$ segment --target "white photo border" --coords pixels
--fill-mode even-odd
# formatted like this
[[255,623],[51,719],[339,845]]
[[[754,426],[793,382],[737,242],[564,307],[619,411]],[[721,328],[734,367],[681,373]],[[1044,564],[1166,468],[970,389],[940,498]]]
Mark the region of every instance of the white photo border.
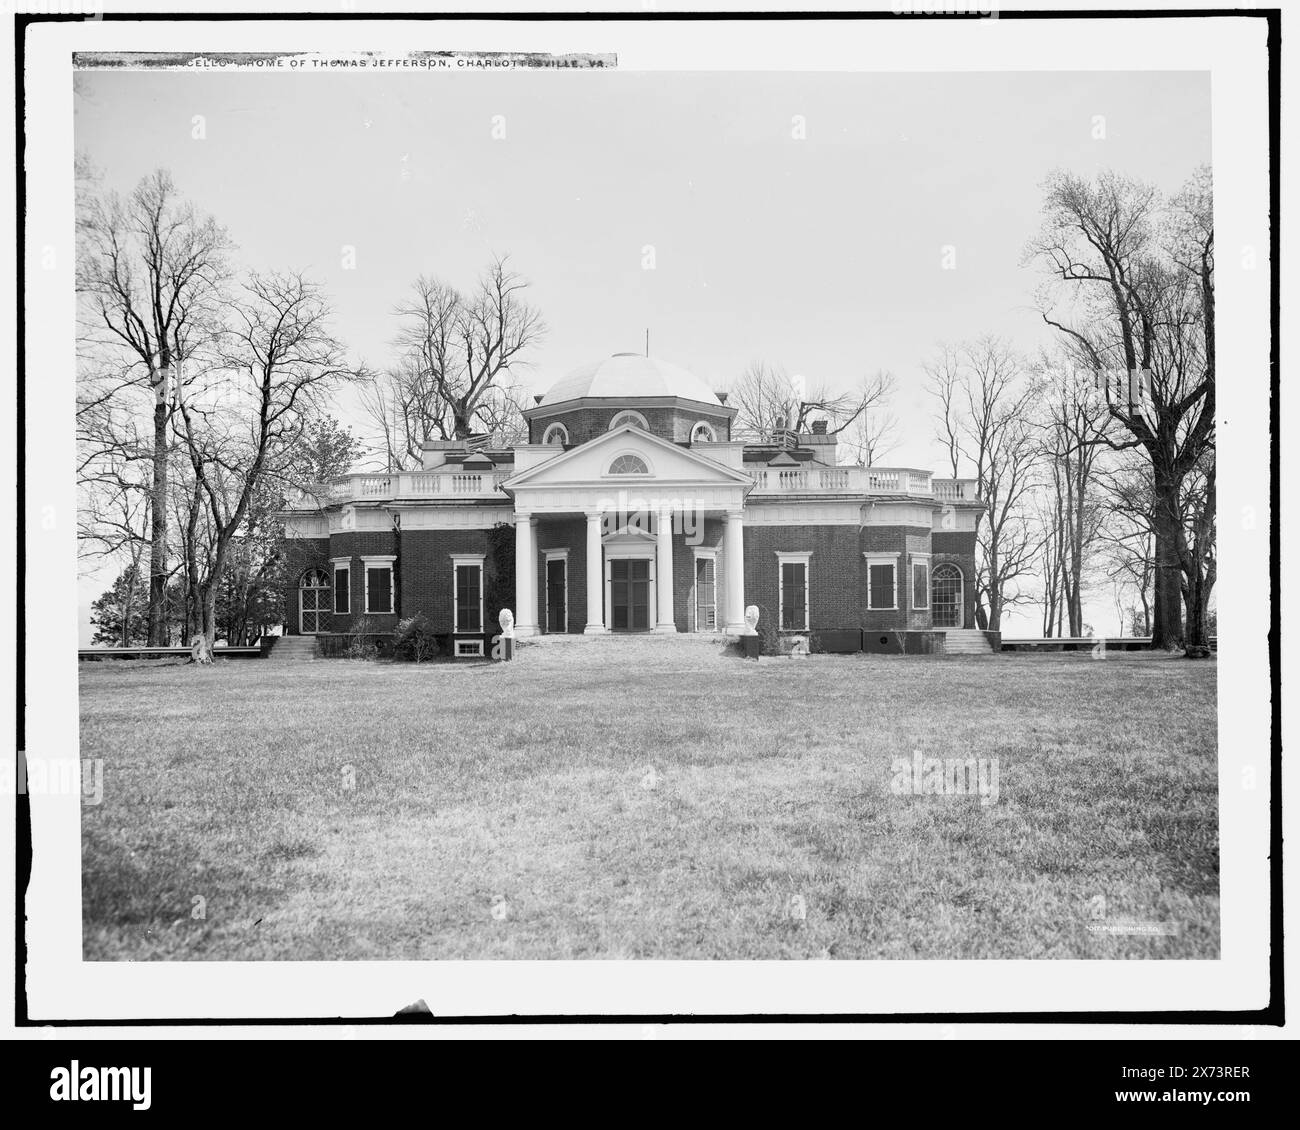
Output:
[[[1246,16],[962,21],[899,20],[490,21],[349,20],[205,22],[198,16],[173,22],[84,21],[31,24],[26,33],[26,130],[25,392],[26,498],[26,720],[28,761],[77,757],[76,565],[74,395],[72,55],[74,51],[256,51],[270,44],[340,56],[364,47],[402,55],[415,41],[468,50],[617,53],[619,70],[1041,71],[1202,70],[1211,74],[1218,283],[1217,302],[1219,369],[1232,375],[1218,389],[1220,546],[1219,627],[1221,957],[1217,960],[693,962],[84,962],[82,956],[79,799],[74,796],[31,796],[33,869],[26,898],[28,1015],[35,1021],[383,1017],[421,997],[441,1016],[861,1015],[940,1013],[1117,1013],[1256,1010],[1269,1005],[1271,752],[1269,407],[1271,328],[1267,21]],[[1237,248],[1257,249],[1256,269],[1243,269]],[[1254,790],[1242,786],[1248,768],[1256,774]]]

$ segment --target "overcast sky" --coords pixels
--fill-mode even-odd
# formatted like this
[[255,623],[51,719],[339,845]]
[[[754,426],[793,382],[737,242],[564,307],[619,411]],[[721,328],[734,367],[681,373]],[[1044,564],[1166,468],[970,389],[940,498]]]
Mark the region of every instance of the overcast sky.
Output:
[[[1031,304],[1037,273],[1020,263],[1024,244],[1038,227],[1042,179],[1057,166],[1091,174],[1107,166],[1173,191],[1211,155],[1209,77],[1187,72],[950,74],[512,72],[379,73],[82,72],[77,78],[76,139],[112,188],[127,190],[155,167],[169,167],[180,190],[227,226],[247,267],[303,269],[324,284],[335,302],[337,336],[373,368],[392,361],[393,308],[420,272],[468,286],[494,253],[510,255],[550,328],[527,373],[538,392],[580,364],[619,351],[641,351],[648,326],[652,353],[695,371],[716,388],[728,388],[753,358],[841,387],[881,368],[896,374],[901,441],[887,463],[938,467],[921,366],[939,343],[998,333],[1029,354],[1048,339]],[[1106,595],[1092,617],[1099,630],[1114,629],[1114,612]],[[956,270],[941,269],[943,246],[956,249]],[[356,268],[343,268],[342,247],[355,247]],[[642,268],[645,246],[654,248],[655,270]],[[192,139],[194,116],[202,115],[205,138]],[[805,139],[792,138],[796,114],[804,119]],[[1096,116],[1104,116],[1104,139],[1094,139]],[[1019,627],[1037,632],[1034,610]]]

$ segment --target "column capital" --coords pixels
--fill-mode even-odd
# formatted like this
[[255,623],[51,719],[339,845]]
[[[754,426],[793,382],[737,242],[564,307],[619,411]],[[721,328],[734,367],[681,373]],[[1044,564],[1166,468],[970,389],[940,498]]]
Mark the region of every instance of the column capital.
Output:
[[582,511],[589,522],[593,520],[601,520],[604,516],[604,511],[600,509],[589,509]]

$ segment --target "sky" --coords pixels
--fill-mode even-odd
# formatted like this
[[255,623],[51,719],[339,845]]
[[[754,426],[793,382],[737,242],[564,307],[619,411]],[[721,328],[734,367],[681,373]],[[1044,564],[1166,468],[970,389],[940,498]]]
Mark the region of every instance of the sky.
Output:
[[[102,187],[127,191],[156,167],[169,168],[180,191],[227,226],[246,268],[300,269],[323,284],[335,304],[335,331],[357,360],[379,369],[393,361],[394,308],[422,272],[468,288],[494,255],[509,255],[549,328],[521,376],[540,392],[577,366],[615,352],[644,349],[693,371],[719,389],[730,388],[750,361],[761,360],[839,390],[883,369],[895,375],[899,442],[883,463],[941,469],[922,367],[940,345],[996,333],[1027,355],[1051,341],[1033,304],[1039,272],[1023,262],[1023,247],[1040,225],[1041,183],[1057,167],[1090,175],[1109,167],[1173,192],[1210,156],[1210,79],[1201,72],[829,73],[634,73],[550,70],[506,73],[80,72],[75,101],[75,143],[102,173]],[[1111,596],[1100,591],[1089,618],[1100,632],[1116,627]],[[101,575],[82,582],[83,636],[89,601],[112,579]],[[1038,612],[1031,608],[1007,629],[1037,635]],[[356,405],[344,400],[339,415],[353,422]]]

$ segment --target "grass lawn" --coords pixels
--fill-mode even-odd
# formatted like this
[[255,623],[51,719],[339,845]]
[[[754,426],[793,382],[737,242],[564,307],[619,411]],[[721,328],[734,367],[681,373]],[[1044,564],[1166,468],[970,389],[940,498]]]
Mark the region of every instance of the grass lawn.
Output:
[[[1215,958],[1219,952],[1215,662],[1122,653],[953,657],[827,657],[757,664],[727,657],[705,640],[595,640],[525,645],[514,663],[397,665],[338,660],[301,664],[225,660],[208,669],[127,660],[81,664],[81,757],[103,759],[103,803],[83,806],[83,928],[86,959],[803,958]],[[893,762],[922,757],[998,759],[998,797],[898,794]]]

